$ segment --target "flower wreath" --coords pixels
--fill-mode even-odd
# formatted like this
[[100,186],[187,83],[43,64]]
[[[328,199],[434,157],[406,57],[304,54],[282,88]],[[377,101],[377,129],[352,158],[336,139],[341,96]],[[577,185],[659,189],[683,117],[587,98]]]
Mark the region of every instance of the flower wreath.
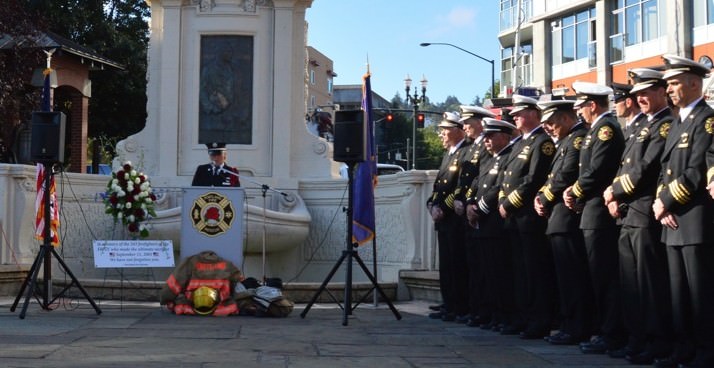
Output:
[[104,197],[105,209],[105,213],[110,214],[116,222],[120,220],[132,236],[148,237],[149,232],[146,226],[141,223],[145,221],[151,216],[156,216],[154,205],[156,198],[152,191],[148,176],[141,172],[137,172],[132,166],[131,162],[128,161],[123,163],[122,167],[117,171],[112,173],[112,179],[108,182],[106,191]]

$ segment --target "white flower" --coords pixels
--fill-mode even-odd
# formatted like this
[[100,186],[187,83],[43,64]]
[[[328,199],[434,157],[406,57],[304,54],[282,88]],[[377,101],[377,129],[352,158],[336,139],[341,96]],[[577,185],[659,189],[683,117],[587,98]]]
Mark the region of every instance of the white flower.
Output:
[[137,171],[132,169],[130,173],[132,177],[135,177],[137,175]]
[[141,183],[140,179],[137,177],[134,179],[134,183],[137,184],[137,185]]
[[124,175],[124,179],[127,180],[131,179],[130,178],[130,177],[129,173],[125,173]]
[[153,200],[149,197],[148,196],[145,200],[146,203],[149,204],[153,202]]
[[130,209],[132,207],[132,203],[131,202],[127,202],[125,206],[125,208]]
[[117,186],[118,182],[118,179],[112,179],[111,181],[112,187]]
[[120,197],[124,197],[126,194],[123,190],[119,189],[117,192],[117,196]]
[[141,204],[141,209],[144,210],[148,209],[147,208],[146,204],[144,203]]
[[118,212],[117,214],[117,218],[120,219],[124,218],[123,217],[123,213],[122,212]]
[[135,217],[134,215],[130,215],[128,216],[127,217],[127,221],[131,223],[135,221]]

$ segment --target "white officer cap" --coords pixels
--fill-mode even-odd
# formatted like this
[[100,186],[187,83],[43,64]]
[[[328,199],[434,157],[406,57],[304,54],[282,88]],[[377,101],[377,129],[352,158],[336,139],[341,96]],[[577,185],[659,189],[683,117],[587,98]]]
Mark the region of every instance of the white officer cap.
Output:
[[488,117],[492,118],[495,117],[495,114],[489,110],[479,106],[461,105],[460,108],[461,112],[460,117],[461,115],[460,121],[462,123],[469,119],[473,117],[480,118]]
[[613,93],[613,91],[610,87],[590,82],[583,82],[577,81],[572,84],[573,89],[576,93],[576,101],[573,107],[578,107],[587,101],[595,99],[600,99],[609,95]]
[[665,71],[662,79],[666,79],[685,73],[692,73],[703,78],[707,77],[710,72],[709,68],[702,64],[694,61],[690,59],[670,54],[662,55],[665,63]]
[[515,125],[505,121],[492,118],[483,118],[483,124],[484,128],[483,131],[484,135],[488,135],[490,133],[505,133],[510,135],[516,129]]
[[444,112],[443,115],[443,119],[438,125],[438,127],[442,127],[449,128],[455,127],[462,128],[463,124],[460,121],[460,115],[456,112]]
[[653,86],[666,86],[666,81],[662,80],[663,73],[659,71],[653,69],[645,68],[636,68],[628,70],[628,75],[634,83],[633,87],[630,92],[630,94],[634,94],[639,91],[641,91]]
[[538,109],[537,106],[538,100],[533,98],[521,95],[515,94],[512,96],[513,108],[509,113],[509,115],[514,116],[519,112],[529,108],[534,109]]
[[541,102],[538,103],[538,107],[542,112],[541,122],[545,122],[549,120],[555,112],[559,110],[564,111],[570,111],[574,113],[573,108],[575,101],[569,100],[551,100],[553,101]]

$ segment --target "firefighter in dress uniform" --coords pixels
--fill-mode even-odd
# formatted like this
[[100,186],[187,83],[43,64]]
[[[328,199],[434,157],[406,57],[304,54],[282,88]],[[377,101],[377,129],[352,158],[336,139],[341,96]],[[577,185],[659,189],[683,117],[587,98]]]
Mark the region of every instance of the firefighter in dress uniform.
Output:
[[655,201],[653,207],[655,217],[662,225],[662,240],[666,245],[672,301],[672,310],[675,345],[671,357],[654,361],[656,366],[714,367],[714,270],[714,227],[712,223],[714,212],[714,203],[707,192],[707,151],[711,149],[714,132],[714,110],[708,106],[702,95],[703,79],[710,71],[708,67],[689,59],[673,55],[663,55],[666,70],[663,77],[667,82],[667,94],[679,111],[671,125],[662,155],[662,168]]
[[213,142],[206,144],[208,150],[209,158],[211,162],[207,164],[199,165],[194,174],[191,186],[222,187],[240,187],[239,173],[237,168],[226,165],[226,143]]
[[538,104],[541,109],[543,126],[556,143],[556,152],[545,184],[534,199],[534,208],[539,215],[548,218],[548,223],[545,233],[549,239],[553,255],[554,267],[559,293],[560,328],[558,332],[546,338],[549,343],[556,345],[572,345],[588,340],[592,330],[591,319],[593,298],[586,251],[580,227],[580,214],[567,208],[563,202],[562,193],[577,180],[579,172],[579,159],[581,147],[588,129],[586,125],[579,121],[573,107],[575,101],[563,100],[549,101]]
[[652,364],[655,358],[665,358],[670,354],[671,313],[665,249],[661,241],[661,225],[654,219],[652,208],[661,166],[661,156],[673,117],[667,102],[666,85],[661,72],[643,67],[629,70],[628,75],[635,83],[630,92],[635,97],[646,119],[632,130],[632,137],[627,140],[617,175],[603,195],[611,215],[622,222],[619,240],[619,261],[623,319],[629,335],[627,346],[617,353],[611,354],[624,357],[633,364]]

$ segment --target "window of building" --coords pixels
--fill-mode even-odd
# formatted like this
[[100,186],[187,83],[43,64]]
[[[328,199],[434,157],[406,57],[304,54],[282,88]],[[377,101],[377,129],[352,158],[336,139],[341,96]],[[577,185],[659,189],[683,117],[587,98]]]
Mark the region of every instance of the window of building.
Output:
[[663,35],[665,27],[664,23],[666,11],[666,0],[617,0],[616,8],[612,11],[611,34],[610,38],[611,42],[610,47],[611,51],[610,62],[616,62],[624,60],[624,51],[625,47],[639,44],[656,39]]
[[[499,30],[502,31],[514,28],[518,25],[518,19],[519,13],[517,5],[518,5],[518,0],[500,0],[500,23]],[[525,22],[532,18],[533,12],[533,0],[522,0],[521,15],[521,20]]]
[[310,106],[314,108],[316,105],[316,96],[312,95],[314,96],[310,96]]
[[315,72],[314,70],[310,70],[310,83],[311,85],[315,85]]
[[592,52],[595,48],[591,46],[595,41],[595,9],[591,8],[564,17],[556,20],[552,24],[552,33],[553,47],[552,51],[553,63],[555,65],[566,63],[585,58],[594,58]]
[[330,77],[328,77],[327,80],[327,93],[331,95],[333,91],[333,79]]
[[693,13],[694,19],[694,26],[697,27],[706,25],[710,24],[714,24],[714,0],[707,0],[705,1],[702,0],[698,1],[693,1],[693,5],[694,9]]
[[516,86],[529,86],[533,84],[531,56],[533,51],[532,44],[520,44],[520,50],[521,50],[519,55],[520,59],[516,64],[514,57],[514,47],[503,48],[501,51],[502,57],[501,56],[502,84],[500,85],[509,87],[514,85],[513,80],[516,75],[514,71],[516,65],[518,65]]

